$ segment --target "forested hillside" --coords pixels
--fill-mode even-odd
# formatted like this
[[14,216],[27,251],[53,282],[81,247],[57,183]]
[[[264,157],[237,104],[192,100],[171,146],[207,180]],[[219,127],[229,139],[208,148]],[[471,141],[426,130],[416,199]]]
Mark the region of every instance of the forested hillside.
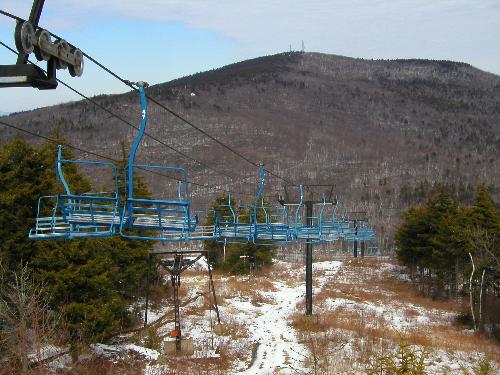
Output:
[[[148,94],[252,160],[265,162],[267,168],[296,183],[335,183],[340,200],[353,210],[367,210],[381,241],[392,241],[395,225],[399,222],[402,210],[422,201],[436,183],[448,184],[462,202],[472,203],[475,188],[481,183],[499,186],[500,177],[500,77],[479,70],[467,64],[444,61],[414,60],[373,61],[313,53],[285,53],[246,61],[150,87]],[[148,133],[187,154],[233,177],[229,178],[184,158],[150,138],[145,138],[137,158],[145,163],[184,166],[189,169],[191,181],[248,193],[256,192],[258,170],[151,102]],[[120,157],[120,140],[131,144],[137,131],[86,100],[10,115],[4,120],[44,136],[58,127],[69,142],[84,149],[116,158]],[[140,118],[139,98],[135,92],[121,95],[95,97],[96,102],[136,126]],[[206,208],[213,200],[215,191],[192,185],[193,207]],[[171,180],[145,174],[146,181],[155,193],[160,194],[173,189]],[[283,182],[269,176],[268,182],[274,191],[281,189]],[[1,139],[11,138],[16,131],[0,128]],[[90,160],[91,155],[77,155]]]

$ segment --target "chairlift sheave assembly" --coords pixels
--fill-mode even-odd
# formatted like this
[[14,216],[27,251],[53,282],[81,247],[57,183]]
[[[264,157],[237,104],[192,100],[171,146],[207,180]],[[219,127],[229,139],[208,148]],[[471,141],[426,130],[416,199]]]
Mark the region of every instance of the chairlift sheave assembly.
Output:
[[[82,76],[84,68],[84,56],[81,50],[71,45],[63,39],[59,39],[52,43],[50,32],[39,27],[38,24],[41,14],[43,8],[44,0],[34,0],[30,15],[28,20],[24,20],[16,19],[16,25],[14,31],[14,37],[15,45],[19,55],[16,64],[6,65],[0,65],[0,87],[33,87],[41,90],[50,89],[55,89],[58,84],[56,74],[56,70],[61,69],[68,69],[71,76],[76,77]],[[47,67],[45,71],[39,67],[33,64],[28,61],[29,56],[33,51],[38,61],[47,61]]]

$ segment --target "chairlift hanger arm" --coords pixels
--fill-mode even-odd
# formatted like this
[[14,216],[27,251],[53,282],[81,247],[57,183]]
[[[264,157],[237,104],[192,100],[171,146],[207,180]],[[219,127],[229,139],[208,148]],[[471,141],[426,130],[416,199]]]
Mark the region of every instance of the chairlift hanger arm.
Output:
[[261,198],[263,191],[265,182],[265,178],[264,165],[260,163],[259,170],[259,188],[258,193],[255,199],[254,206],[254,225],[257,224],[257,210],[260,197]]
[[66,194],[71,195],[71,192],[69,186],[66,181],[64,174],[62,170],[62,145],[58,145],[57,164],[57,175],[58,179],[56,180],[60,181],[63,185],[66,192]]
[[138,82],[135,84],[138,88],[140,97],[141,111],[141,123],[138,135],[137,135],[133,145],[129,156],[128,171],[128,197],[132,199],[133,197],[134,164],[136,153],[145,131],[147,124],[147,103],[144,88],[148,86],[147,83],[142,82]]

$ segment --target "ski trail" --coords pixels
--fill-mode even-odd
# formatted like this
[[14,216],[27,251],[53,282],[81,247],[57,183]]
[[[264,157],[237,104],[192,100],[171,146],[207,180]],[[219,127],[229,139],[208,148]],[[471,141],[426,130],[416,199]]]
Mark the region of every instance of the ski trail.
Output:
[[[263,304],[253,310],[254,316],[249,328],[253,335],[253,341],[258,344],[254,360],[248,369],[238,373],[247,375],[280,374],[292,374],[302,370],[301,363],[307,350],[302,344],[298,343],[295,331],[289,324],[289,317],[294,311],[297,303],[305,298],[305,284],[291,285],[275,280],[274,285],[277,291],[265,292],[266,296],[273,297],[274,303],[270,304]],[[335,275],[342,262],[319,262],[312,265],[315,272],[328,272],[326,279]],[[314,292],[318,292],[327,280],[314,283]]]
[[253,335],[253,339],[255,343],[259,343],[253,364],[247,370],[239,373],[248,375],[253,374],[264,374],[277,373],[286,374],[291,373],[290,365],[291,357],[297,356],[295,352],[301,352],[304,348],[296,342],[295,331],[288,324],[288,318],[290,314],[294,312],[296,303],[304,297],[304,288],[302,285],[295,287],[290,287],[283,283],[275,281],[274,285],[278,290],[267,294],[275,299],[275,304],[264,304],[256,310],[256,317],[250,325],[250,330]]

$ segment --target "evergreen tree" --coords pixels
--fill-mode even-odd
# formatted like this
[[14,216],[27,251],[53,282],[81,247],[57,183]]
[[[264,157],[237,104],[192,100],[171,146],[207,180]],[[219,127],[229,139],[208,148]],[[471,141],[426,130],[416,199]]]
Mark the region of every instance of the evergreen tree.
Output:
[[[216,217],[220,218],[227,218],[231,216],[231,212],[229,208],[222,205],[227,205],[229,200],[228,195],[222,195],[215,198],[209,209],[204,225],[208,226],[215,225],[216,221]],[[208,251],[208,260],[213,268],[217,268],[221,266],[224,260],[224,243],[213,240],[206,240],[203,245],[204,249]],[[235,201],[231,201],[232,206]]]
[[453,197],[444,189],[440,189],[435,195],[431,196],[425,206],[410,209],[405,215],[403,221],[396,234],[397,252],[398,258],[407,266],[420,271],[421,281],[427,281],[428,289],[438,296],[449,296],[449,292],[460,293],[459,286],[468,291],[471,316],[475,330],[482,330],[487,323],[493,328],[493,334],[500,336],[500,330],[495,329],[500,323],[497,297],[500,293],[500,216],[491,196],[491,190],[484,186],[480,186],[477,191],[475,203],[472,207],[461,208]]
[[435,276],[434,284],[437,288],[436,293],[437,296],[449,296],[454,291],[456,295],[457,281],[457,273],[466,260],[463,210],[459,206],[457,201],[449,194],[448,190],[443,189],[435,196],[431,198],[428,204],[430,212],[430,225],[435,229],[433,235],[430,239],[433,246],[430,268]]
[[0,152],[0,258],[8,269],[15,269],[20,263],[29,261],[36,250],[36,243],[27,239],[29,228],[34,226],[37,203],[37,197],[47,194],[53,190],[53,180],[49,179],[45,170],[49,166],[48,161],[43,158],[40,152],[21,139],[17,138],[9,143],[1,145]]
[[420,272],[422,282],[423,276],[427,273],[429,290],[433,287],[438,288],[434,292],[442,296],[445,288],[449,292],[456,290],[457,268],[457,262],[462,262],[466,259],[463,214],[456,201],[445,188],[439,188],[437,193],[431,196],[425,206],[410,209],[405,215],[403,222],[396,232],[397,257],[414,271],[416,267]]
[[[103,340],[109,337],[120,327],[130,324],[132,320],[128,307],[144,290],[148,253],[152,246],[151,242],[124,239],[119,237],[92,239],[33,241],[28,239],[29,228],[34,226],[38,196],[58,194],[55,182],[55,164],[58,146],[48,143],[39,148],[28,145],[25,141],[17,139],[0,147],[0,256],[4,263],[13,269],[26,262],[33,270],[35,279],[44,285],[51,298],[53,307],[62,312],[66,320],[72,338],[93,341]],[[66,164],[64,168],[65,175],[74,192],[81,193],[91,190],[91,183],[79,174],[75,164]],[[137,193],[143,196],[150,195],[138,178]],[[64,149],[63,158],[68,159],[74,158],[69,149]]]
[[500,213],[496,208],[491,195],[491,189],[484,185],[481,185],[478,189],[476,194],[475,203],[469,215],[471,225],[485,230],[492,235],[497,235],[500,230]]
[[[223,253],[224,243],[210,240],[204,242],[204,248],[209,252],[209,260],[213,266],[222,268],[232,273],[248,273],[254,268],[259,268],[272,263],[272,252],[275,247],[269,246],[258,246],[252,242],[238,244],[232,243],[226,244],[226,256],[224,262]],[[215,224],[215,215],[229,221],[233,220],[231,211],[227,206],[229,199],[228,195],[223,195],[216,198],[212,204],[210,209],[212,213],[207,216],[206,226]],[[235,208],[234,201],[231,200],[231,204],[236,215],[240,216],[240,223],[250,223],[252,219],[249,217],[254,207],[245,209],[241,207]],[[258,220],[262,220],[263,213],[259,212]]]
[[428,240],[430,229],[428,217],[429,215],[427,207],[415,207],[408,210],[404,215],[403,222],[396,232],[396,242],[397,248],[396,253],[400,261],[413,269],[416,267],[426,267],[430,262],[430,244]]

